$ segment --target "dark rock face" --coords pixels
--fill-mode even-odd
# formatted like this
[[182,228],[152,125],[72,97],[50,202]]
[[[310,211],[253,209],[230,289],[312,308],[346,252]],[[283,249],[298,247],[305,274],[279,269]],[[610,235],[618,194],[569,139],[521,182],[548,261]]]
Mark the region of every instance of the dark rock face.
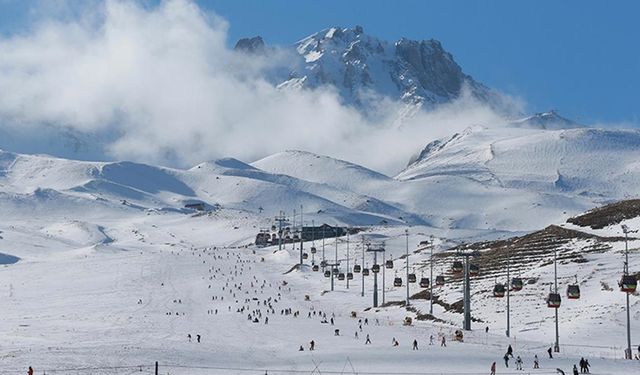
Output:
[[264,51],[265,47],[265,44],[263,40],[260,36],[256,36],[251,38],[245,38],[238,40],[233,50],[249,53],[255,53]]
[[396,70],[399,75],[404,74],[410,74],[415,76],[421,87],[438,95],[444,97],[455,97],[459,95],[463,84],[467,78],[463,73],[459,65],[454,61],[452,56],[442,48],[440,42],[433,40],[415,41],[406,39],[402,39],[396,43],[396,53],[397,59]]

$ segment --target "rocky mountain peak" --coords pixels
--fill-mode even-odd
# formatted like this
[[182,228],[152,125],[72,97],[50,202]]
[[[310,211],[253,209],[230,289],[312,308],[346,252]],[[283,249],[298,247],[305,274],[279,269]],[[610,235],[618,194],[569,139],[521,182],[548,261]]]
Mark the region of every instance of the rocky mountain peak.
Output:
[[261,36],[256,36],[251,38],[243,38],[238,41],[235,46],[234,50],[243,52],[247,53],[251,53],[262,52],[265,48],[265,43]]

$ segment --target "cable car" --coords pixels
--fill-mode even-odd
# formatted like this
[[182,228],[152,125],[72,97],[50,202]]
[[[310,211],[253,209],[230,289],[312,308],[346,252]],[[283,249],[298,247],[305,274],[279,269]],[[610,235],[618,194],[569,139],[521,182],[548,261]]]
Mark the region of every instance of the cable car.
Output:
[[429,279],[425,277],[421,277],[419,285],[421,286],[419,287],[425,288],[429,287]]
[[303,259],[308,259],[308,253],[303,253]]
[[312,254],[316,254],[317,252],[317,251],[316,247],[311,247],[310,251]]
[[353,273],[349,272],[347,274],[347,279],[349,280],[353,280],[354,276]]
[[561,298],[560,294],[556,293],[551,293],[548,295],[547,302],[547,306],[550,308],[559,308],[561,304]]
[[338,276],[338,280],[342,281],[345,280],[345,274],[343,273],[339,273]]
[[504,285],[502,284],[495,284],[493,291],[493,296],[499,298],[501,298],[505,296],[506,289]]
[[385,267],[388,269],[393,269],[394,265],[392,260],[387,260],[385,263]]
[[513,291],[518,291],[522,290],[523,286],[523,282],[521,278],[519,277],[513,277],[511,281],[511,287]]
[[470,264],[469,268],[469,272],[471,276],[476,276],[479,274],[480,270],[479,266],[475,264]]
[[364,268],[362,271],[363,276],[369,276],[369,275],[370,272],[368,268]]
[[360,273],[361,271],[361,266],[356,264],[353,268],[353,272],[356,273]]
[[580,297],[580,290],[579,285],[575,284],[569,284],[567,288],[567,297],[570,299],[579,299]]
[[417,280],[416,275],[414,273],[410,273],[408,276],[408,282],[411,283],[415,283]]
[[376,264],[375,263],[372,267],[372,272],[375,273],[379,273],[380,269],[380,265]]
[[621,280],[620,283],[621,291],[629,293],[633,293],[636,291],[637,287],[637,280],[635,276],[631,275],[624,275]]
[[337,268],[333,268],[332,271],[334,275],[337,275],[339,273],[339,269]]
[[316,272],[319,271],[319,266],[317,265],[313,265],[312,267],[312,271]]
[[331,272],[328,270],[327,269],[324,273],[324,276],[328,278],[331,277]]
[[463,270],[463,265],[461,261],[454,261],[452,265],[452,272],[455,273],[461,273]]
[[395,277],[394,280],[394,286],[397,287],[401,287],[402,285],[402,279],[399,277]]
[[445,280],[444,276],[440,275],[436,277],[436,281],[435,282],[437,286],[441,286],[445,285]]

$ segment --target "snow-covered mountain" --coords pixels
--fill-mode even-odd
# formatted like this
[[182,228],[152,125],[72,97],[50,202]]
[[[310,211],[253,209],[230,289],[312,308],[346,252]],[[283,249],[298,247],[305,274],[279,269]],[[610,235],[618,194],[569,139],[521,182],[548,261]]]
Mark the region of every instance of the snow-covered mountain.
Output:
[[[331,86],[336,89],[345,103],[365,111],[375,107],[382,97],[403,102],[407,107],[404,112],[411,113],[422,107],[428,108],[457,99],[466,92],[473,97],[492,106],[499,107],[503,105],[500,95],[463,72],[450,53],[445,50],[439,41],[432,39],[419,41],[403,38],[394,42],[388,41],[366,34],[360,25],[353,28],[332,27],[322,30],[298,41],[293,47],[293,54],[299,58],[292,63],[288,77],[274,77],[281,88],[317,88]],[[261,52],[265,50],[264,41],[259,37],[240,39],[236,45],[236,50],[247,52]]]

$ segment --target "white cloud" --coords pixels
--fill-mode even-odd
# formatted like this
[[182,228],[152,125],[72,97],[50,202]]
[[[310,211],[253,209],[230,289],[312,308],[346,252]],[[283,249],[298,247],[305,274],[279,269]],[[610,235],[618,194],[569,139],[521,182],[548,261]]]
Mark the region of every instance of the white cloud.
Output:
[[253,59],[240,56],[226,47],[228,23],[214,14],[204,13],[192,2],[185,0],[166,1],[151,9],[136,3],[112,0],[84,8],[79,15],[61,20],[41,20],[29,33],[0,40],[0,129],[10,133],[12,126],[39,132],[43,125],[90,133],[109,134],[104,151],[108,157],[182,166],[189,166],[208,159],[229,156],[250,160],[285,149],[301,149],[343,158],[391,173],[404,165],[411,154],[435,137],[444,136],[473,124],[493,124],[501,122],[500,116],[467,97],[432,112],[421,113],[398,128],[392,125],[400,104],[388,101],[374,120],[364,118],[355,110],[341,104],[337,94],[328,89],[297,91],[278,90],[260,75],[274,61]]

